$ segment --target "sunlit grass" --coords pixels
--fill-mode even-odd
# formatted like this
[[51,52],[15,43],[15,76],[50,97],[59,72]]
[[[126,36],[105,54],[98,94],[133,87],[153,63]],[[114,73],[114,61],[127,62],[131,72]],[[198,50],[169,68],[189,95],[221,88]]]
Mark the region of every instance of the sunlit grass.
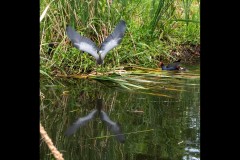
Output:
[[74,27],[80,34],[93,40],[98,45],[112,32],[115,25],[122,19],[126,21],[127,25],[127,30],[122,42],[119,46],[111,51],[106,57],[103,67],[107,71],[124,64],[136,64],[145,67],[156,68],[160,55],[167,59],[174,58],[171,54],[172,50],[180,51],[182,45],[200,45],[200,21],[199,6],[200,2],[196,0],[187,1],[179,0],[167,0],[157,1],[153,0],[149,1],[145,0],[139,1],[122,1],[114,0],[112,4],[108,1],[97,1],[89,0],[85,1],[81,0],[77,1],[73,0],[44,0],[40,2],[40,43],[40,70],[47,75],[52,76],[59,72],[63,74],[72,74],[87,73],[96,69],[95,59],[86,53],[82,53],[77,49],[73,47],[66,35],[65,29],[68,24]]

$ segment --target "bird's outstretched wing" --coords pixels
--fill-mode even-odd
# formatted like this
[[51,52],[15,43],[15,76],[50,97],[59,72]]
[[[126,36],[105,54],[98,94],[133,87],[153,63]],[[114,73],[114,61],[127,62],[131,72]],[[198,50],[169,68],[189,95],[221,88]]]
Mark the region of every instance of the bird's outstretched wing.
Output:
[[180,63],[181,59],[178,60],[172,63],[167,65],[166,68],[177,67],[181,64]]
[[73,134],[78,128],[84,125],[89,121],[94,118],[96,114],[98,111],[96,108],[95,110],[94,110],[87,115],[88,116],[82,117],[80,118],[69,127],[65,133],[65,135],[69,136]]
[[126,25],[125,21],[121,20],[114,30],[112,34],[111,34],[105,39],[101,45],[99,52],[100,55],[102,60],[104,59],[106,55],[109,51],[117,46],[121,43],[122,39],[124,36],[126,29]]
[[107,114],[103,111],[101,109],[100,114],[100,119],[104,122],[106,123],[110,130],[115,136],[116,134],[116,138],[119,142],[123,143],[125,142],[125,138],[124,134],[122,134],[120,126],[121,125],[111,120],[110,119]]
[[99,59],[99,56],[97,52],[98,52],[98,48],[95,43],[88,38],[82,36],[71,27],[69,26],[67,26],[66,31],[67,35],[73,44],[73,46],[77,48],[82,51],[86,52],[90,54],[97,60]]

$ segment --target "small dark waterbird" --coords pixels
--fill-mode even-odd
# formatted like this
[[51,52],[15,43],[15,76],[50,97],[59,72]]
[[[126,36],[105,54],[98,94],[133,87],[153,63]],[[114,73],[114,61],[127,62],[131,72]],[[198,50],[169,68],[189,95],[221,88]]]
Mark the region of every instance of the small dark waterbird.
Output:
[[100,115],[100,119],[107,125],[111,132],[115,135],[117,140],[121,143],[124,143],[125,141],[125,137],[123,133],[122,135],[121,127],[119,123],[117,122],[112,121],[108,116],[107,113],[102,110],[102,108],[103,104],[102,99],[98,99],[97,102],[97,109],[95,109],[88,114],[87,116],[83,117],[80,118],[76,121],[66,130],[65,135],[68,136],[69,136],[75,133],[77,129],[85,125],[91,120],[98,114]]
[[67,35],[73,44],[73,46],[77,48],[82,51],[86,52],[93,56],[96,60],[97,64],[99,64],[99,65],[104,63],[104,59],[107,53],[114,48],[118,46],[121,42],[124,36],[126,29],[126,25],[125,21],[121,20],[114,30],[113,33],[108,36],[102,43],[99,49],[94,42],[88,38],[82,36],[71,27],[69,26],[67,26],[66,31]]
[[162,68],[162,70],[186,70],[186,68],[183,68],[179,66],[180,64],[181,59],[180,59],[176,61],[167,65],[166,67],[161,60],[158,65],[158,66]]

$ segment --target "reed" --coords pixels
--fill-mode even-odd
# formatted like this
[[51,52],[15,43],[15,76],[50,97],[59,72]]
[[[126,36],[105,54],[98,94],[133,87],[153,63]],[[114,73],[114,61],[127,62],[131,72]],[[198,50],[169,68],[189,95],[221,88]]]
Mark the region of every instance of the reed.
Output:
[[85,53],[81,54],[78,49],[74,48],[66,35],[66,26],[71,25],[82,35],[91,39],[98,45],[111,33],[118,22],[122,19],[126,21],[127,27],[126,33],[121,45],[112,50],[105,58],[106,63],[103,67],[107,71],[119,66],[129,64],[136,64],[144,67],[148,67],[152,68],[157,67],[157,62],[161,55],[166,59],[172,58],[171,52],[181,50],[181,47],[188,45],[195,46],[200,44],[200,10],[199,8],[200,2],[196,0],[162,0],[158,1],[152,0],[151,1],[145,0],[140,1],[136,0],[129,1],[125,0],[109,0],[105,1],[85,0],[43,0],[40,4],[40,66],[41,74],[46,77],[52,76],[59,72],[65,74],[86,73],[95,70],[95,61],[91,56]]

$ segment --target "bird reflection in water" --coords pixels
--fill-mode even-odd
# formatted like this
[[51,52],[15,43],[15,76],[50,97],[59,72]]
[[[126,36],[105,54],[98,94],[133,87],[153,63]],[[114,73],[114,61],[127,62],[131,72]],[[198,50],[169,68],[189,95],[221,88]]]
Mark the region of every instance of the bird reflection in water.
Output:
[[119,123],[117,122],[112,121],[105,112],[101,110],[100,113],[100,118],[104,123],[105,121],[105,123],[113,134],[115,135],[117,140],[122,143],[126,142],[125,141],[125,137],[124,134],[121,133],[121,127]]
[[98,111],[99,110],[94,109],[96,110],[94,110],[87,115],[87,116],[79,118],[76,122],[74,122],[72,126],[69,127],[65,133],[65,135],[69,136],[73,134],[78,128],[83,126],[87,124],[86,123],[93,119],[96,115]]
[[125,141],[125,137],[123,133],[122,135],[121,127],[119,123],[117,122],[112,121],[107,114],[107,113],[102,110],[103,103],[102,99],[97,99],[97,109],[95,109],[88,114],[87,116],[83,117],[80,118],[69,127],[65,133],[66,136],[69,136],[75,133],[77,129],[85,125],[91,120],[95,117],[96,117],[97,113],[99,114],[101,121],[103,121],[108,127],[110,131],[114,134],[116,138],[120,143],[124,143]]

